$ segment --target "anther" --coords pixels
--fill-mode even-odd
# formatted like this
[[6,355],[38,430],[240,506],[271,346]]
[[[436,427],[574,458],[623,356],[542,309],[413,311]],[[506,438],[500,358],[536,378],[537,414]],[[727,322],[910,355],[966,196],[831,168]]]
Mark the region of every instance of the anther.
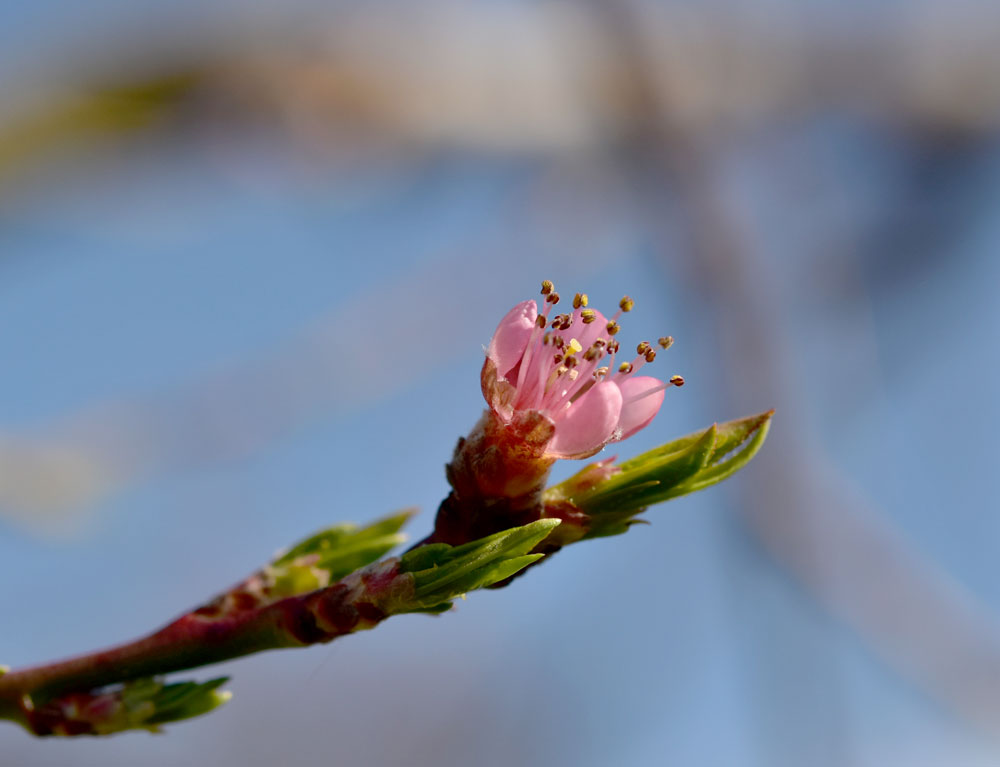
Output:
[[561,354],[557,353],[557,354],[553,355],[553,363],[557,365],[561,363],[565,357]]
[[656,352],[652,349],[649,349],[644,355],[646,363],[650,363],[654,361],[656,356]]
[[584,355],[584,359],[589,362],[593,362],[597,359],[599,359],[602,354],[601,349],[598,347],[593,346],[588,349]]
[[617,353],[620,347],[619,342],[615,340],[611,340],[608,344],[607,349],[609,353],[613,354]]
[[566,357],[564,363],[567,368],[575,368],[579,363],[579,359],[576,357],[571,355]]
[[685,381],[683,377],[679,375],[674,375],[669,379],[669,383],[675,386],[679,387],[684,385]]
[[619,304],[620,309],[624,312],[629,312],[633,309],[634,305],[633,299],[626,295],[621,300]]
[[582,307],[587,307],[589,299],[587,295],[580,293],[576,293],[574,297],[573,303],[574,309],[579,309]]
[[605,366],[596,369],[593,374],[595,378],[599,378],[607,375],[609,371],[609,368]]
[[553,341],[553,333],[551,331],[544,333],[542,340],[543,345],[551,345]]
[[632,364],[628,362],[623,362],[619,367],[618,372],[625,374],[631,373],[633,368]]
[[658,343],[661,348],[665,350],[669,348],[674,342],[674,338],[671,336],[667,336],[665,337],[661,337],[658,339]]
[[546,302],[553,304],[553,305],[559,302],[560,298],[559,294],[554,291],[546,294]]
[[619,331],[620,327],[617,322],[612,320],[608,322],[606,326],[606,330],[608,334],[612,336],[616,335]]
[[552,282],[548,280],[543,280],[541,284],[541,294],[547,296],[554,290],[554,286]]
[[639,355],[645,355],[651,348],[650,344],[645,341],[638,343],[636,350]]
[[546,327],[546,317],[543,315],[536,315],[536,323],[537,327],[542,328]]
[[582,320],[584,324],[590,324],[597,320],[596,310],[584,309],[581,313]]

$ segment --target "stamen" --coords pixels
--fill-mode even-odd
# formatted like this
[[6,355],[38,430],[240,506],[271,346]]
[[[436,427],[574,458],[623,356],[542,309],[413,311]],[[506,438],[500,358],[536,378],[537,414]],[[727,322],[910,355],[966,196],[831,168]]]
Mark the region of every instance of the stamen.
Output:
[[[639,352],[638,356],[629,363],[629,369],[626,373],[636,372],[644,366],[648,362],[655,358],[655,352],[652,351],[644,341],[639,346],[637,350]],[[645,343],[645,351],[642,350]]]
[[[542,293],[546,296],[543,311],[536,318],[529,340],[522,357],[515,387],[517,394],[515,402],[515,407],[524,407],[528,406],[531,395],[540,383],[546,366],[539,357],[539,364],[532,365],[535,354],[544,344],[544,334],[539,331],[546,326],[550,309],[560,298],[553,290],[552,282],[545,280],[542,285]],[[533,380],[537,383],[534,387],[528,382]],[[533,375],[529,379],[529,372]]]
[[609,355],[610,359],[608,364],[609,368],[614,368],[615,357],[617,352],[619,348],[619,342],[613,339],[608,343],[607,351]]
[[[675,341],[671,336],[660,337],[652,344],[645,340],[636,347],[637,356],[630,362],[616,363],[615,357],[621,348],[616,338],[621,329],[618,320],[622,314],[632,311],[635,304],[630,295],[622,297],[615,315],[606,319],[590,307],[587,293],[575,293],[572,298],[572,310],[557,314],[551,309],[561,301],[552,281],[544,280],[541,284],[541,293],[544,297],[520,361],[516,384],[510,389],[511,405],[516,409],[541,410],[556,419],[596,385],[608,380],[621,382],[624,377],[633,376],[645,365],[655,360],[659,348],[666,351]],[[643,391],[627,400],[629,402],[649,396],[671,386],[683,386],[684,378],[676,374],[667,382]],[[604,328],[588,329],[599,317],[605,323]],[[584,347],[580,339],[590,339],[589,347]],[[571,337],[570,330],[577,334],[578,338]]]
[[623,313],[631,311],[634,307],[634,301],[630,297],[626,295],[621,300],[619,303],[619,309],[611,319],[611,323],[616,323]]
[[685,380],[680,376],[674,376],[667,382],[650,388],[625,400],[622,405],[629,404],[664,390],[672,386],[682,386]]
[[544,387],[544,391],[540,408],[545,409],[549,408],[554,395],[557,390],[556,385],[557,381],[570,371],[564,366],[560,366],[552,370],[547,379]]
[[553,320],[553,328],[561,330],[568,330],[572,322],[572,317],[568,314],[558,314]]
[[544,387],[544,393],[547,395],[558,378],[567,372],[567,368],[560,366],[552,370],[548,377]]
[[589,391],[598,381],[588,379],[580,385],[569,395],[567,404],[571,404],[573,403]]
[[[585,355],[586,365],[580,365],[580,369],[571,369],[568,376],[569,382],[560,390],[553,390],[546,399],[544,405],[550,409],[557,411],[562,408],[567,407],[574,402],[595,384],[597,380],[591,377],[592,368],[596,367],[596,363]],[[579,359],[574,357],[575,362]]]

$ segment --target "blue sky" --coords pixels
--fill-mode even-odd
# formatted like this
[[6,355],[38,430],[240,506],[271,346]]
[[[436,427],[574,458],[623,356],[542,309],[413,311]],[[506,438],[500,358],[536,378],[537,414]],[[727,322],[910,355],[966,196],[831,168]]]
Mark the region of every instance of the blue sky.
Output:
[[[671,392],[654,424],[615,451],[625,457],[709,423],[776,406],[775,432],[760,459],[727,485],[650,510],[651,526],[569,549],[504,591],[475,594],[441,619],[407,616],[326,648],[264,656],[226,665],[236,697],[225,709],[152,740],[142,734],[84,743],[41,743],[5,727],[0,744],[16,765],[137,763],[350,764],[784,765],[987,764],[997,756],[963,697],[899,651],[915,644],[866,632],[862,571],[872,554],[847,559],[824,532],[847,528],[816,509],[841,497],[812,488],[773,539],[760,532],[763,499],[794,498],[799,487],[781,465],[806,444],[793,472],[816,471],[858,503],[846,510],[914,555],[917,574],[968,609],[975,626],[992,627],[999,606],[997,492],[989,477],[996,462],[998,331],[1000,152],[986,139],[961,156],[906,140],[861,118],[823,115],[734,141],[717,155],[718,187],[747,223],[746,282],[780,353],[750,361],[732,346],[753,319],[738,317],[703,277],[669,190],[663,212],[670,238],[643,216],[642,191],[602,191],[576,183],[576,165],[594,163],[598,179],[609,159],[439,149],[405,154],[406,162],[377,167],[326,160],[306,173],[281,139],[254,137],[224,154],[204,135],[95,154],[0,201],[0,435],[18,447],[63,446],[99,476],[96,490],[67,505],[9,503],[0,522],[0,561],[9,576],[0,598],[8,629],[0,635],[0,660],[18,666],[141,635],[254,568],[275,550],[317,527],[419,505],[413,533],[422,536],[447,489],[442,466],[483,405],[477,381],[483,347],[501,314],[549,277],[566,293],[584,289],[598,308],[629,292],[638,302],[622,334],[630,341],[671,333],[679,343],[656,362],[660,374],[684,373],[689,385]],[[60,33],[10,5],[7,28]],[[797,559],[821,563],[822,585],[803,580]],[[803,520],[808,551],[779,545]],[[995,648],[984,633],[983,674],[991,673]]]

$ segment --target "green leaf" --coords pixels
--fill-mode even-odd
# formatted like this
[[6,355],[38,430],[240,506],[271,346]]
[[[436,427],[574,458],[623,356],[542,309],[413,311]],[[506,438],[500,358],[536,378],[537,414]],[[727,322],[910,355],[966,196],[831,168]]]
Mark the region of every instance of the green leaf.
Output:
[[229,681],[228,677],[221,677],[201,683],[184,682],[165,685],[151,701],[155,708],[155,713],[144,721],[144,725],[159,725],[191,718],[207,713],[222,705],[232,698],[231,693],[217,689]]
[[414,572],[424,570],[444,564],[452,558],[452,552],[457,548],[440,542],[424,545],[405,553],[401,559],[401,572]]
[[775,410],[771,410],[760,414],[730,421],[717,426],[718,436],[713,454],[709,461],[710,464],[716,464],[728,454],[743,444],[751,435],[759,434],[762,429],[765,436],[760,438],[762,444]]
[[338,552],[364,549],[366,545],[372,542],[394,537],[415,513],[414,509],[408,509],[376,521],[364,527],[351,523],[341,523],[317,532],[296,544],[272,561],[272,565],[286,564],[304,556],[317,554],[325,558],[335,558]]
[[437,615],[449,611],[453,606],[452,602],[448,601],[435,605],[414,607],[405,612],[414,613],[420,613]]
[[325,586],[375,561],[406,540],[406,536],[398,532],[416,511],[406,510],[362,527],[349,523],[339,524],[320,531],[301,541],[274,559],[264,570],[270,584],[272,598],[281,598],[302,594]]
[[692,477],[705,467],[711,457],[716,442],[717,432],[714,424],[679,450],[668,452],[655,450],[631,460],[621,466],[622,471],[575,502],[582,509],[589,514],[594,515],[644,507],[656,502],[665,492]]
[[616,535],[627,531],[635,516],[649,506],[711,486],[732,475],[751,460],[765,440],[773,411],[716,425],[680,438],[614,466],[603,462],[591,464],[567,480],[545,491],[546,503],[568,502],[589,516],[586,538]]
[[[732,426],[731,435],[726,444],[721,447],[717,446],[714,452],[711,465],[703,469],[683,483],[673,488],[659,500],[665,500],[698,491],[716,484],[733,475],[747,464],[757,453],[767,437],[773,411],[740,421],[724,425]],[[723,459],[733,448],[729,446],[739,446],[738,451]],[[756,420],[756,425],[750,428],[746,422]],[[744,441],[751,435],[750,441]]]
[[619,467],[623,472],[627,472],[638,469],[651,462],[663,460],[687,454],[705,439],[706,434],[715,429],[717,434],[718,426],[713,426],[690,434],[641,454],[621,463]]
[[[91,692],[92,702],[98,705],[81,706],[78,701],[72,701],[63,708],[67,721],[88,727],[85,731],[103,735],[138,729],[157,731],[161,725],[195,717],[213,710],[230,699],[232,695],[217,689],[228,681],[228,677],[216,678],[203,683],[187,682],[165,684],[158,679],[146,677],[127,682],[115,688]],[[57,699],[48,704],[58,708],[62,703]]]
[[526,525],[508,530],[456,547],[440,544],[432,544],[418,548],[404,555],[400,563],[400,571],[413,573],[416,597],[419,608],[438,606],[464,593],[502,581],[541,558],[542,554],[529,554],[559,524],[559,520],[543,519]]

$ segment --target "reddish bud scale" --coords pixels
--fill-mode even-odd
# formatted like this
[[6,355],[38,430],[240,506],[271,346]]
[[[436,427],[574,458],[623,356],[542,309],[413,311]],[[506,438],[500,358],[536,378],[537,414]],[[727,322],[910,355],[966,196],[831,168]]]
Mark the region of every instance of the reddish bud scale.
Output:
[[556,501],[545,504],[543,514],[544,518],[558,519],[562,522],[543,543],[546,547],[537,551],[548,554],[553,553],[564,546],[582,539],[590,529],[591,525],[590,517],[570,501]]
[[54,735],[61,736],[96,735],[103,731],[111,731],[123,708],[119,692],[111,693],[74,693],[49,702],[36,709],[22,703],[21,709],[29,728],[35,735],[42,736]]
[[391,604],[410,584],[410,578],[398,572],[398,560],[390,559],[355,572],[330,587],[318,590],[304,596],[287,598],[273,605],[282,612],[281,624],[298,643],[305,645],[328,642],[342,635],[372,628],[390,615]]
[[468,437],[459,440],[451,461],[446,468],[447,478],[453,489],[439,508],[433,535],[421,543],[441,542],[457,545],[512,527],[529,523],[540,518],[542,509],[542,492],[555,459],[544,454],[554,428],[552,422],[537,412],[529,411],[519,415],[511,424],[505,424],[490,410],[486,410]]

